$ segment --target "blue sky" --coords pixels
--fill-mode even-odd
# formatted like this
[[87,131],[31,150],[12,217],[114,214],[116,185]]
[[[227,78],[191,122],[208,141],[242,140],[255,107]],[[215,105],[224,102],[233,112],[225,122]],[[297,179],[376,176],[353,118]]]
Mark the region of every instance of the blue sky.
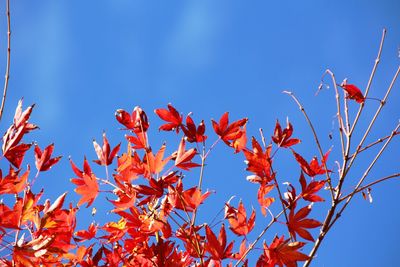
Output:
[[[67,159],[70,155],[80,166],[84,155],[91,159],[95,158],[91,140],[100,140],[104,129],[113,145],[124,140],[113,114],[117,108],[130,110],[139,105],[149,114],[151,124],[155,149],[171,135],[158,135],[157,128],[161,124],[152,111],[170,102],[184,113],[193,112],[195,120],[206,119],[209,131],[211,117],[218,119],[223,112],[229,111],[233,119],[249,117],[248,135],[258,135],[258,128],[262,127],[268,137],[272,133],[276,118],[283,123],[288,115],[295,128],[295,132],[304,142],[295,149],[309,158],[318,153],[302,116],[295,104],[281,91],[290,89],[301,99],[318,127],[326,151],[332,144],[328,137],[334,116],[334,94],[332,89],[324,90],[318,97],[314,96],[322,75],[326,68],[333,70],[339,82],[346,78],[364,90],[376,56],[382,30],[385,26],[388,31],[381,62],[370,96],[382,97],[399,63],[398,51],[400,44],[400,5],[398,1],[263,1],[109,1],[19,1],[11,3],[12,35],[12,51],[11,74],[6,110],[0,128],[5,131],[6,123],[10,122],[18,99],[24,97],[25,104],[37,103],[32,120],[42,128],[31,136],[43,146],[55,141],[55,153],[65,156],[52,172],[42,174],[39,184],[47,189],[47,197],[54,198],[68,189],[70,201],[77,201],[69,180],[73,175]],[[369,204],[358,197],[326,239],[313,266],[396,266],[400,218],[397,211],[399,181],[390,181],[373,189],[374,203]],[[258,207],[255,201],[256,186],[246,183],[243,156],[233,154],[221,144],[212,154],[206,170],[205,187],[218,191],[210,199],[212,206],[221,205],[232,195],[245,199],[245,205]],[[399,119],[399,85],[397,84],[384,111],[371,136],[370,141],[389,133]],[[399,141],[384,156],[377,170],[372,174],[380,177],[399,170]],[[292,161],[290,153],[281,153],[282,164],[277,166],[281,182],[298,179],[297,165],[285,162]],[[0,45],[0,67],[4,70],[6,48],[5,19],[2,14]],[[339,147],[336,142],[330,163],[333,169]],[[314,213],[321,221],[326,212],[316,207]],[[370,115],[378,105],[372,101],[367,101],[371,108],[365,113]],[[204,218],[212,217],[218,210],[210,207],[210,214],[203,214]],[[265,224],[260,214],[255,232]],[[354,174],[355,180],[362,170],[363,160]],[[365,126],[369,116],[365,116],[359,125]],[[95,220],[100,221],[106,216],[100,213]],[[270,240],[275,233],[271,233],[265,237]],[[356,109],[358,105],[351,103],[351,108]],[[210,141],[216,137],[210,132]],[[101,200],[95,204],[101,206]]]

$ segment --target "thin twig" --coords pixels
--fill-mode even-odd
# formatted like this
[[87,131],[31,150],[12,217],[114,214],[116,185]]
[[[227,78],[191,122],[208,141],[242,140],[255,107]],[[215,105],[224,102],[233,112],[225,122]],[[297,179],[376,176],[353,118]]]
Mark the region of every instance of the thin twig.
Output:
[[340,97],[334,73],[329,69],[327,69],[324,74],[323,77],[327,74],[331,77],[333,85],[334,85],[336,102],[337,108],[337,116],[339,127],[339,133],[341,142],[342,152],[344,157],[344,139],[343,132],[344,128],[342,116],[341,114]]
[[[275,175],[271,175],[273,176],[273,180],[278,192],[279,197],[282,207],[282,211],[284,212],[287,228],[289,224],[288,214],[287,216],[286,208],[284,202],[283,196],[278,183]],[[259,130],[261,137],[262,142],[265,150],[267,148],[265,140],[265,137],[263,133],[263,130],[260,128]],[[273,174],[274,174],[274,171],[272,167],[272,159],[277,151],[278,151],[279,147],[278,148],[274,153],[269,161],[270,167]],[[293,237],[289,230],[290,237],[293,241]]]
[[[386,148],[389,144],[393,137],[395,132],[400,128],[400,123],[399,123],[394,130],[391,135],[386,141],[385,143],[372,161],[355,187],[356,188],[352,191],[355,192],[361,187],[361,185],[371,170]],[[344,204],[336,214],[335,218],[332,221],[327,229],[328,231],[341,215],[348,205],[352,199],[355,193],[351,193]]]
[[240,259],[238,259],[238,260],[234,266],[235,267],[236,267],[246,258],[248,254],[254,247],[262,237],[267,231],[277,220],[284,212],[283,209],[279,214],[272,218],[272,219],[268,225],[264,228],[254,241],[250,244],[249,248],[245,251]]
[[[386,103],[388,97],[395,83],[400,72],[400,66],[398,66],[397,70],[386,92],[386,93],[373,117],[358,146],[357,147],[356,151],[351,159],[347,168],[344,165],[345,171],[346,174],[351,167],[355,160],[357,155],[368,135],[381,111],[383,107]],[[350,135],[351,133],[353,131],[350,131]],[[354,128],[354,123],[353,126]]]
[[[369,90],[371,85],[379,63],[386,34],[386,29],[384,28],[382,32],[382,35],[378,52],[369,80],[365,91],[364,93],[364,97],[366,98],[369,92]],[[356,116],[352,125],[352,127],[350,131],[350,135],[352,134],[359,119],[365,104],[365,102],[362,102],[360,106]]]
[[339,202],[341,202],[347,199],[348,198],[353,196],[353,195],[358,193],[366,189],[384,181],[387,180],[395,178],[400,177],[400,173],[397,173],[390,175],[379,179],[364,186],[360,187],[356,190],[355,190],[349,194],[339,199]]
[[11,48],[11,29],[10,8],[10,2],[11,1],[7,0],[6,3],[7,26],[7,61],[5,74],[5,78],[3,90],[2,100],[0,108],[0,122],[2,117],[7,93],[9,81],[10,66]]
[[[297,104],[299,108],[303,114],[313,134],[315,142],[316,142],[318,150],[320,154],[321,160],[324,166],[325,170],[328,170],[326,163],[323,159],[324,158],[324,154],[319,139],[317,135],[314,127],[307,113],[302,105],[296,96],[291,92],[287,91],[283,91],[283,93],[287,94],[292,97],[292,98]],[[332,186],[331,179],[328,171],[325,172],[326,175],[332,199],[333,201],[334,197],[334,190]]]
[[[383,142],[384,141],[390,137],[392,135],[387,135],[389,136],[382,137],[371,143],[367,145],[366,146],[359,149],[358,154],[370,148],[371,147]],[[351,155],[350,154],[349,158],[354,157],[355,153]],[[394,135],[396,135],[400,134],[399,130],[398,132],[395,132]]]

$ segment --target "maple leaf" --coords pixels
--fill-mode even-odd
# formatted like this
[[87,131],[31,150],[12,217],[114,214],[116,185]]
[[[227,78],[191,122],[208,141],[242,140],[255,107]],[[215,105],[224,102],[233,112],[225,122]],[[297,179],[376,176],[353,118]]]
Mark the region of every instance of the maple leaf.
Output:
[[175,130],[178,134],[180,128],[182,124],[183,119],[180,113],[170,104],[167,105],[168,109],[155,109],[154,111],[160,118],[169,123],[163,124],[163,125],[159,127],[159,130],[167,131],[171,131]]
[[224,224],[222,224],[219,234],[218,239],[216,236],[208,225],[205,226],[206,235],[207,241],[205,245],[205,249],[211,254],[211,258],[219,261],[224,259],[233,257],[232,250],[233,246],[233,242],[227,244],[226,232],[225,229]]
[[294,155],[296,160],[300,165],[301,168],[308,176],[313,177],[317,175],[321,175],[332,171],[325,169],[326,162],[327,164],[327,159],[331,151],[332,150],[328,150],[323,157],[321,161],[321,164],[319,164],[317,157],[313,157],[309,164],[302,156],[298,154],[293,150],[292,151],[293,155]]
[[91,223],[87,230],[82,230],[75,232],[75,234],[76,238],[74,238],[76,241],[81,242],[88,240],[89,240],[95,237],[98,227],[96,224],[92,223]]
[[311,181],[307,186],[306,180],[303,174],[303,172],[302,171],[299,179],[302,189],[301,197],[305,200],[312,202],[320,202],[325,200],[319,196],[314,193],[316,193],[321,189],[323,188],[326,182],[325,180],[317,181]]
[[28,124],[28,119],[29,121],[30,116],[35,105],[35,104],[32,105],[23,111],[22,112],[23,99],[20,99],[17,106],[14,117],[13,122],[16,128],[20,128],[20,126],[24,126],[32,130],[37,128],[38,127],[32,124]]
[[[168,158],[163,159],[166,147],[164,143],[159,150],[155,155],[151,152],[151,150],[147,151],[146,154],[143,159],[143,165],[146,169],[149,174],[155,174],[160,173],[163,169],[164,167],[172,157],[172,156],[166,157]],[[151,175],[146,175],[147,178],[151,178]]]
[[[233,254],[233,258],[237,260],[239,260],[243,257],[247,250],[247,240],[248,239],[244,238],[241,243],[239,250],[239,252]],[[248,265],[248,259],[244,259],[243,261],[242,259],[243,264],[242,267],[247,267]]]
[[197,186],[183,191],[183,185],[180,179],[175,187],[171,186],[168,187],[168,200],[171,205],[176,208],[182,210],[189,212],[196,210],[199,205],[212,193],[208,191],[203,194]]
[[23,173],[20,177],[19,174],[20,170],[14,170],[10,165],[9,173],[3,178],[2,172],[0,168],[0,194],[17,194],[21,192],[25,187],[27,185],[27,181],[30,171],[29,164],[28,167],[24,174]]
[[184,170],[189,170],[190,168],[202,166],[199,164],[195,163],[191,161],[196,154],[197,154],[197,150],[194,148],[192,148],[188,150],[185,149],[185,141],[182,137],[177,153],[176,151],[175,166],[177,167]]
[[139,133],[133,132],[137,135],[135,136],[125,135],[125,137],[129,142],[133,144],[133,147],[131,148],[138,149],[146,149],[147,147],[147,133],[145,132],[137,132]]
[[269,183],[274,178],[275,174],[271,170],[272,160],[270,155],[271,153],[271,146],[268,146],[264,152],[260,145],[254,137],[252,139],[252,144],[253,150],[245,149],[244,148],[243,152],[246,158],[246,162],[247,166],[246,170],[251,172],[255,174],[255,176],[250,176],[246,178],[251,182],[265,184]]
[[130,114],[124,110],[120,109],[117,110],[115,114],[117,121],[122,124],[128,129],[131,130],[137,133],[142,132],[146,132],[149,127],[149,124],[148,119],[146,114],[141,108],[137,106],[133,110],[132,114]]
[[78,194],[81,195],[81,199],[79,201],[77,205],[79,206],[83,204],[83,203],[87,203],[87,208],[91,205],[97,196],[99,192],[99,187],[96,176],[93,173],[85,157],[84,162],[83,171],[78,168],[70,158],[70,162],[74,173],[79,177],[71,179],[71,182],[78,186],[74,191]]
[[127,209],[131,207],[135,204],[137,192],[136,191],[132,184],[128,183],[118,183],[118,189],[116,189],[112,192],[118,197],[116,200],[108,200],[116,207],[111,211],[114,212]]
[[144,175],[146,172],[146,167],[135,150],[132,154],[131,146],[129,142],[127,153],[122,154],[122,156],[117,158],[117,174],[114,174],[114,179],[118,182],[125,182],[129,183],[133,180],[138,178],[139,175]]
[[266,209],[276,200],[272,197],[266,197],[266,196],[274,187],[274,185],[268,185],[262,184],[258,190],[257,197],[259,203],[261,207],[261,209],[263,216],[266,216]]
[[103,133],[103,144],[102,148],[94,139],[93,141],[93,145],[98,158],[98,160],[93,161],[99,165],[107,166],[111,164],[112,164],[114,158],[118,152],[120,148],[120,144],[114,147],[112,151],[110,153],[110,146],[105,133]]
[[[202,255],[204,254],[204,250],[205,236],[204,236],[199,233],[201,229],[205,226],[205,224],[199,225],[194,225],[192,226],[187,223],[184,223],[176,232],[176,237],[183,241],[186,251],[193,257],[199,257],[199,254]],[[192,241],[197,240],[198,245],[194,242]]]
[[286,128],[282,131],[281,125],[280,125],[278,120],[277,119],[274,132],[274,136],[272,136],[272,141],[280,147],[284,147],[287,148],[296,144],[300,143],[300,140],[295,138],[289,138],[292,136],[293,132],[293,128],[288,119]]
[[246,118],[241,119],[229,124],[228,112],[225,112],[221,117],[218,124],[216,121],[212,120],[212,124],[215,132],[227,145],[230,145],[232,140],[233,141],[239,138],[240,138],[243,133],[243,131],[241,131],[241,127],[242,127],[247,123],[248,119]]
[[33,130],[38,128],[37,126],[28,122],[30,116],[34,105],[32,105],[22,112],[22,98],[18,104],[15,114],[13,124],[11,125],[3,136],[3,143],[2,148],[3,156],[12,164],[16,167],[19,168],[23,160],[24,156],[26,152],[31,146],[31,144],[20,143],[24,135],[28,133]]
[[269,247],[264,242],[264,252],[258,260],[256,266],[259,267],[273,267],[277,265],[280,267],[286,266],[287,267],[297,267],[297,261],[305,261],[309,259],[308,256],[298,251],[301,248],[306,244],[302,242],[290,242],[290,239],[285,240],[283,236],[279,238],[276,236]]
[[310,241],[314,241],[314,238],[312,236],[306,229],[315,228],[321,226],[322,224],[316,220],[306,218],[309,214],[311,211],[311,205],[309,205],[302,208],[296,213],[294,212],[294,208],[290,210],[288,221],[288,223],[287,223],[289,231],[295,240],[296,240],[296,234],[297,234],[303,238]]
[[124,236],[128,229],[128,227],[126,227],[127,223],[127,220],[124,218],[119,218],[121,219],[117,222],[109,222],[104,225],[101,229],[106,231],[110,234],[102,237],[103,238],[105,238],[109,240],[109,242],[115,242],[119,240]]
[[57,211],[61,209],[62,207],[67,193],[66,192],[64,193],[56,199],[52,205],[50,205],[50,200],[46,200],[43,211],[45,215],[47,215]]
[[201,121],[197,128],[193,120],[190,116],[190,113],[186,118],[186,125],[181,125],[182,130],[186,136],[186,140],[191,143],[195,142],[200,143],[204,142],[207,138],[207,136],[203,134],[205,133],[205,127],[204,120]]
[[244,150],[246,148],[247,140],[246,127],[246,123],[240,130],[241,134],[240,137],[234,140],[233,141],[230,145],[230,146],[234,148],[234,153],[237,153]]
[[46,147],[43,151],[40,149],[38,145],[35,145],[35,150],[34,148],[35,156],[35,164],[38,171],[46,171],[48,170],[59,161],[62,157],[60,156],[53,158],[51,158],[54,148],[54,144],[50,144],[50,145]]
[[345,90],[347,94],[346,98],[354,100],[358,103],[360,103],[360,104],[365,102],[365,98],[360,89],[356,86],[352,84],[347,84],[347,79],[345,79],[340,86]]
[[284,194],[285,199],[282,199],[283,204],[287,207],[287,208],[292,209],[296,208],[297,204],[298,197],[297,196],[296,190],[294,186],[288,182],[285,183],[288,185],[287,193],[286,191]]
[[225,205],[225,219],[228,219],[230,225],[229,229],[237,235],[239,236],[242,235],[246,236],[254,228],[256,215],[254,209],[253,209],[249,219],[247,221],[247,214],[244,206],[241,200],[240,201],[237,209],[233,207],[227,203]]
[[13,209],[12,209],[3,203],[0,203],[0,229],[2,233],[6,233],[6,232],[3,228],[19,229],[19,220],[21,215],[22,209],[22,205],[16,205],[19,203],[17,202]]
[[163,195],[164,191],[164,187],[162,181],[158,181],[152,178],[148,181],[150,186],[142,185],[135,185],[135,187],[134,187],[138,194],[141,194],[137,197],[143,197],[140,195],[145,195],[149,197],[147,197],[138,204],[139,206],[149,202],[155,199],[161,198]]
[[6,159],[13,165],[17,168],[21,168],[20,167],[24,158],[25,154],[30,148],[32,144],[26,144],[22,143],[12,147],[6,151],[7,152],[3,154]]

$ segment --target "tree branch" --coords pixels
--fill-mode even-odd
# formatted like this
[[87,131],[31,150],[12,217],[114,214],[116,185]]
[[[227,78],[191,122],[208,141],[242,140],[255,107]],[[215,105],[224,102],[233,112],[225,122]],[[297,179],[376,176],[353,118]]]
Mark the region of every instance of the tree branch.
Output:
[[10,1],[8,0],[6,2],[6,6],[7,26],[7,61],[5,75],[5,79],[4,83],[2,99],[0,109],[0,122],[2,117],[7,93],[9,81],[10,66],[11,48],[11,29],[10,8]]

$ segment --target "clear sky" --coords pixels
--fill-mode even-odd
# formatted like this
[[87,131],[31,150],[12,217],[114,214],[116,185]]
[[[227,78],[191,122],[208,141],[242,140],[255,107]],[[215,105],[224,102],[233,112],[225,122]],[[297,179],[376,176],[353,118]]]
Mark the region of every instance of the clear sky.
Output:
[[[55,141],[55,154],[65,156],[52,172],[41,175],[37,190],[43,186],[47,191],[45,196],[53,199],[65,191],[69,191],[69,201],[78,200],[69,181],[73,176],[67,159],[70,155],[80,166],[84,155],[91,159],[95,158],[92,143],[93,137],[100,141],[104,129],[113,144],[125,140],[113,115],[116,109],[123,108],[129,111],[140,105],[150,117],[154,147],[158,147],[169,135],[159,135],[157,129],[160,123],[152,111],[170,102],[183,113],[193,112],[196,122],[204,118],[210,131],[210,118],[218,119],[223,112],[229,111],[233,119],[249,117],[248,135],[258,135],[258,128],[262,127],[268,137],[272,133],[276,118],[283,122],[288,115],[295,128],[295,134],[304,141],[296,149],[309,158],[318,153],[302,116],[295,104],[281,91],[290,90],[300,97],[318,128],[325,151],[335,144],[329,165],[335,169],[334,160],[339,160],[336,139],[330,142],[328,135],[334,125],[334,94],[332,89],[324,90],[318,97],[314,96],[323,73],[328,67],[334,72],[339,82],[346,78],[364,90],[377,53],[382,30],[386,26],[388,33],[376,79],[371,88],[371,96],[381,98],[399,64],[400,28],[400,2],[395,0],[377,1],[135,1],[121,0],[61,1],[11,1],[12,39],[11,75],[7,103],[0,130],[4,132],[11,119],[18,100],[23,96],[25,104],[37,103],[32,119],[41,129],[30,136],[44,146]],[[399,181],[390,181],[373,189],[374,203],[370,204],[358,196],[328,236],[318,254],[313,266],[331,267],[374,266],[397,266],[400,217],[398,210]],[[245,181],[246,174],[242,155],[233,155],[230,150],[221,145],[212,153],[205,175],[205,187],[216,191],[209,200],[212,204],[202,216],[212,218],[232,194],[242,198],[249,209],[253,205],[259,211],[255,198],[257,187]],[[389,133],[399,119],[400,87],[398,82],[387,106],[369,141]],[[399,143],[397,140],[380,162],[380,168],[373,172],[370,180],[399,170]],[[282,153],[278,173],[281,182],[297,180],[299,169],[292,161],[290,153]],[[6,42],[6,23],[3,2],[0,7],[0,71],[5,68]],[[255,234],[269,221],[259,214]],[[325,215],[321,204],[313,213],[321,221]],[[101,222],[107,216],[100,212],[94,219]],[[80,215],[91,222],[90,210]],[[96,207],[101,207],[105,199],[94,202]],[[354,182],[365,167],[354,173]],[[373,111],[378,103],[368,101]],[[359,124],[364,126],[368,119],[366,115]],[[271,232],[265,236],[269,241],[275,233]],[[216,138],[209,130],[210,141]],[[361,167],[369,162],[359,161]],[[357,104],[352,103],[351,108],[357,108]],[[352,183],[347,184],[349,191]]]

